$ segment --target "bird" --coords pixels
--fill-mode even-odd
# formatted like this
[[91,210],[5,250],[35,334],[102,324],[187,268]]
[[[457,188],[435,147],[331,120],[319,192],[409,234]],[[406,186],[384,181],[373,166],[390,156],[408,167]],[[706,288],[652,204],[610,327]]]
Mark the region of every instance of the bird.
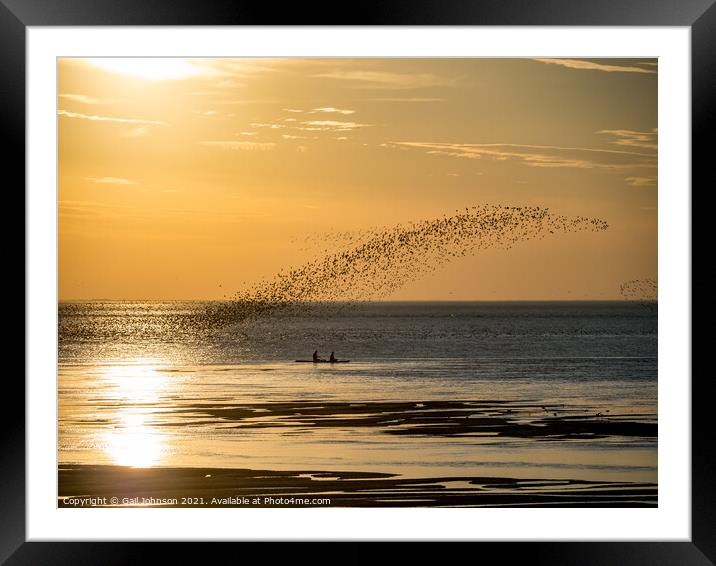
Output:
[[436,218],[356,231],[335,231],[308,235],[303,243],[320,247],[319,256],[295,267],[288,266],[270,278],[247,286],[231,295],[227,301],[208,305],[190,322],[210,327],[221,326],[273,315],[278,312],[299,314],[306,308],[316,308],[319,303],[341,301],[345,303],[386,298],[406,284],[434,271],[455,260],[492,248],[509,250],[519,243],[553,234],[589,230],[597,232],[608,229],[608,223],[597,218],[559,216],[542,207],[515,207],[488,204],[469,207]]

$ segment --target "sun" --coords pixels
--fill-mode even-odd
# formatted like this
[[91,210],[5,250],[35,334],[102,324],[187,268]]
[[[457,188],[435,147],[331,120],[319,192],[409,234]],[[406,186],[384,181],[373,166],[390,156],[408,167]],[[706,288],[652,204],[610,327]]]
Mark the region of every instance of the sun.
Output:
[[217,70],[203,64],[200,59],[171,58],[151,58],[141,57],[123,58],[108,57],[87,59],[90,64],[106,71],[127,75],[148,80],[177,80],[203,76],[217,75]]

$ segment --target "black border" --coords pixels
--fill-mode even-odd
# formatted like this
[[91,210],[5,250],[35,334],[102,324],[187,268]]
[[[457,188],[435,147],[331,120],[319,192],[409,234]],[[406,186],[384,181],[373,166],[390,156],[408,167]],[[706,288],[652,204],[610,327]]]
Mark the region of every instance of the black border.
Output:
[[[0,0],[0,132],[8,143],[3,155],[12,179],[25,184],[25,32],[27,26],[128,25],[450,25],[690,26],[692,37],[692,176],[708,189],[716,185],[709,142],[716,127],[716,5],[713,0],[445,0],[387,0],[349,5],[325,2],[301,3],[249,3],[233,0]],[[710,416],[710,375],[692,381],[692,447],[692,470],[692,537],[690,542],[474,543],[481,547],[467,549],[475,560],[505,564],[528,560],[535,563],[681,565],[716,565],[716,436]],[[6,400],[0,470],[0,562],[11,564],[113,564],[165,562],[175,559],[205,561],[224,549],[236,554],[235,546],[188,543],[119,543],[25,542],[25,405]],[[351,543],[334,550],[324,546],[319,552],[302,544],[262,545],[246,542],[234,561],[255,553],[273,561],[360,563],[386,548],[378,543]],[[435,546],[422,543],[409,550],[400,546],[401,562],[427,556]],[[24,385],[13,378],[10,393],[13,399],[24,398]],[[10,189],[10,181],[1,183]]]

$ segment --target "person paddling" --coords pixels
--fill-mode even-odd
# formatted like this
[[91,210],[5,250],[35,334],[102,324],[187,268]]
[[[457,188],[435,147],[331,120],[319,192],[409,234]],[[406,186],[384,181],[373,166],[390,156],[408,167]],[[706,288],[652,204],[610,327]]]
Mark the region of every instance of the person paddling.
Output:
[[318,354],[318,350],[315,350],[313,354],[313,360],[314,364],[316,362],[322,361],[321,360]]
[[333,363],[337,362],[337,358],[336,360],[333,350],[330,355],[329,361],[332,363]]

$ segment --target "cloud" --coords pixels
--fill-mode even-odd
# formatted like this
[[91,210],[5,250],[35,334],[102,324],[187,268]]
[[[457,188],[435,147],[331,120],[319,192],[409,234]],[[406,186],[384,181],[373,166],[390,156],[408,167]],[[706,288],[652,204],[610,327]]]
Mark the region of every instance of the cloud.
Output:
[[284,119],[284,123],[265,122],[248,124],[252,127],[273,130],[313,131],[318,132],[324,131],[331,132],[338,132],[354,130],[354,129],[373,126],[370,124],[357,123],[352,121],[326,120],[309,120],[298,122],[293,119]]
[[646,187],[655,186],[657,179],[654,177],[647,177],[631,176],[625,178],[626,182],[630,185],[636,187]]
[[150,132],[151,128],[147,126],[140,126],[130,130],[121,136],[124,137],[133,138],[146,136]]
[[82,63],[89,64],[104,71],[141,78],[147,80],[177,80],[220,75],[222,72],[207,65],[200,59],[195,60],[182,58],[168,57],[101,57],[82,59]]
[[[246,78],[278,71],[283,62],[279,59],[275,59],[227,58],[212,58],[208,59],[192,59],[191,63],[209,68],[211,72],[227,77],[240,78]],[[226,86],[235,86],[233,83]],[[216,86],[222,86],[218,82]]]
[[70,118],[85,119],[83,120],[120,123],[155,125],[165,125],[168,123],[161,121],[129,118],[124,118],[94,115],[90,115],[62,110],[58,110],[58,115]]
[[453,86],[456,80],[438,76],[429,73],[413,74],[409,74],[380,71],[344,71],[338,70],[312,75],[316,78],[324,78],[340,80],[351,82],[355,86],[363,88],[403,89],[420,88],[438,86]]
[[340,109],[332,107],[323,107],[321,108],[317,108],[313,109],[310,113],[336,113],[346,115],[352,114],[356,112],[355,110]]
[[656,74],[656,70],[645,69],[641,67],[605,64],[590,60],[558,58],[534,58],[533,61],[549,64],[561,65],[568,68],[582,70],[595,70],[605,72],[637,73],[648,74]]
[[58,96],[61,98],[72,101],[90,105],[109,104],[117,102],[118,101],[114,99],[98,98],[89,96],[81,94],[59,94]]
[[657,150],[658,146],[658,130],[654,129],[645,132],[629,130],[602,130],[595,133],[602,134],[617,138],[609,143],[622,146],[642,148],[646,149]]
[[277,143],[269,142],[229,141],[203,141],[198,143],[202,145],[213,147],[217,147],[229,150],[239,150],[252,151],[256,150],[261,151],[266,151],[275,149]]
[[[244,207],[238,210],[229,206],[208,209],[190,208],[172,208],[163,203],[159,206],[122,205],[102,203],[84,200],[80,201],[67,200],[58,202],[58,214],[63,217],[69,217],[107,221],[120,218],[123,223],[128,219],[151,221],[158,219],[172,219],[190,223],[202,224],[208,222],[226,222],[231,223],[241,219],[266,215],[265,211],[254,210]],[[176,233],[166,237],[177,238]]]
[[137,182],[129,179],[124,178],[112,177],[87,177],[86,179],[96,184],[102,184],[125,185],[137,185]]
[[529,167],[542,168],[616,169],[630,169],[638,167],[652,167],[656,165],[653,154],[618,150],[515,144],[474,144],[419,142],[393,142],[388,146],[421,149],[430,154],[443,155],[471,159],[479,159],[486,158],[499,161],[516,160]]
[[287,108],[282,109],[287,112],[294,113],[301,113],[304,111],[300,109]]
[[249,125],[253,127],[259,128],[278,129],[282,129],[287,127],[289,127],[281,124],[271,123],[250,123]]
[[300,122],[306,126],[304,127],[299,127],[296,129],[315,130],[319,130],[346,131],[359,128],[372,126],[369,124],[364,124],[348,121],[324,120],[311,120],[309,121]]
[[264,59],[238,58],[189,58],[167,57],[102,57],[96,58],[80,59],[81,63],[91,65],[102,70],[136,77],[147,80],[182,80],[207,79],[215,81],[211,86],[217,88],[242,86],[236,80],[261,74],[276,70],[276,61]]

